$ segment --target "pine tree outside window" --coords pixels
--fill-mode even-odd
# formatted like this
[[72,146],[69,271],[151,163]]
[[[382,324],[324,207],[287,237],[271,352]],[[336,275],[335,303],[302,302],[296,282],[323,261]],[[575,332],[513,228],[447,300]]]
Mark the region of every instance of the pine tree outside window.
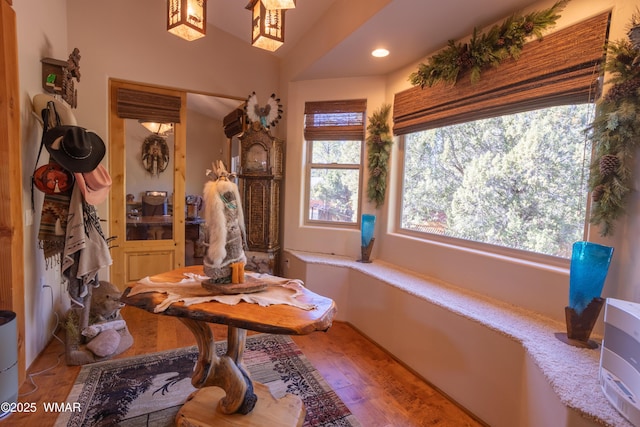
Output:
[[305,219],[306,223],[340,225],[357,225],[360,214],[360,193],[362,177],[363,142],[365,137],[365,122],[366,100],[307,102],[305,106],[305,126],[304,133],[307,146],[306,191],[306,212]]
[[405,136],[403,190],[400,226],[404,230],[434,234],[565,258],[570,258],[573,242],[584,239],[587,198],[587,181],[590,150],[585,142],[585,130],[593,118],[594,109],[592,103],[547,108],[448,126],[409,134]]

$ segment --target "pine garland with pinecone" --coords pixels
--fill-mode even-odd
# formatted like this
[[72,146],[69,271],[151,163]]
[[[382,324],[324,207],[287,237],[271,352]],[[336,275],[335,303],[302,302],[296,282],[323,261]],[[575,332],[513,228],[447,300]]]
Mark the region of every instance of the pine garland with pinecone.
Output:
[[369,120],[367,127],[369,134],[366,140],[367,142],[368,162],[369,176],[367,190],[368,198],[370,202],[375,202],[376,209],[384,203],[387,183],[388,165],[392,143],[392,139],[388,122],[391,105],[385,103],[380,109],[373,113]]
[[640,55],[640,40],[633,41],[631,34],[640,27],[640,15],[636,14],[632,20],[632,28],[628,31],[631,42],[624,40],[610,43],[607,47],[607,58],[604,69],[611,75],[607,83],[611,83],[609,90],[596,104],[596,115],[591,127],[594,147],[594,156],[590,169],[590,186],[592,201],[590,223],[600,226],[600,235],[605,236],[613,234],[615,221],[624,213],[627,196],[632,191],[633,179],[633,165],[636,151],[640,145],[640,64],[637,59]]
[[469,70],[471,83],[476,83],[480,78],[481,72],[490,67],[496,67],[507,58],[518,59],[524,45],[529,37],[534,35],[541,40],[543,30],[554,25],[560,16],[559,12],[565,7],[569,0],[560,0],[548,9],[523,15],[515,14],[508,18],[500,25],[495,25],[488,31],[480,35],[478,29],[474,28],[473,35],[468,43],[460,43],[450,40],[447,47],[440,52],[432,56],[427,64],[419,64],[417,72],[412,73],[409,77],[411,84],[423,88],[432,86],[440,81],[455,85],[460,75]]

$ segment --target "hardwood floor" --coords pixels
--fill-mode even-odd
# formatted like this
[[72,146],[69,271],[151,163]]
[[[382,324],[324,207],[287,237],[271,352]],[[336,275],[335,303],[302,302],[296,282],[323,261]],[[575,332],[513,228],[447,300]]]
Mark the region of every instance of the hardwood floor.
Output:
[[[431,387],[346,323],[335,322],[329,331],[293,337],[295,342],[354,414],[364,427],[411,427],[415,426],[472,427],[483,425]],[[80,369],[80,366],[67,366],[64,357],[64,345],[54,338],[32,365],[29,371],[36,387],[28,379],[20,388],[20,402],[35,403],[36,413],[14,413],[0,421],[0,426],[23,427],[42,427],[53,426],[58,413],[45,412],[43,403],[48,402],[64,402]],[[153,314],[131,307],[124,307],[122,313],[134,338],[133,346],[117,357],[125,357],[196,344],[189,330],[175,318]],[[214,324],[212,328],[217,341],[226,339],[226,328]]]

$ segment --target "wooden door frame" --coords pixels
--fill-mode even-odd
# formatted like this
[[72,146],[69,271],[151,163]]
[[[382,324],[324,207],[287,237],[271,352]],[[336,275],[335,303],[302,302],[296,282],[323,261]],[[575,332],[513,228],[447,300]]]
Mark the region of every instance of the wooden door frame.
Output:
[[[130,281],[126,274],[130,253],[144,253],[173,252],[173,265],[164,265],[161,272],[183,267],[185,263],[185,215],[175,214],[185,210],[185,198],[179,196],[185,194],[186,146],[186,91],[115,79],[109,79],[109,166],[113,184],[110,192],[109,215],[110,234],[116,237],[111,251],[113,260],[110,270],[110,281],[122,288]],[[174,159],[173,181],[174,185],[173,208],[173,238],[165,240],[126,241],[126,217],[125,120],[117,115],[117,88],[124,88],[152,93],[176,96],[181,97],[180,122],[174,125]]]
[[0,309],[16,312],[18,331],[18,366],[19,384],[23,383],[26,376],[25,331],[24,270],[24,232],[22,195],[24,182],[22,170],[20,108],[18,56],[16,16],[11,0],[0,0],[0,9],[1,34],[0,55],[0,101],[0,115],[6,126],[0,127],[0,158],[8,160],[8,167],[0,168]]

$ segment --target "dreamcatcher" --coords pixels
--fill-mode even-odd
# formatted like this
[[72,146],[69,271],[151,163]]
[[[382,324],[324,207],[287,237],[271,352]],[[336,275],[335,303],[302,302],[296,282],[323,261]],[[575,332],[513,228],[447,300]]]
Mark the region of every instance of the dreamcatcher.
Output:
[[169,149],[165,138],[158,134],[151,134],[144,140],[142,148],[142,162],[145,169],[147,171],[152,175],[158,176],[161,172],[165,171],[169,162]]

